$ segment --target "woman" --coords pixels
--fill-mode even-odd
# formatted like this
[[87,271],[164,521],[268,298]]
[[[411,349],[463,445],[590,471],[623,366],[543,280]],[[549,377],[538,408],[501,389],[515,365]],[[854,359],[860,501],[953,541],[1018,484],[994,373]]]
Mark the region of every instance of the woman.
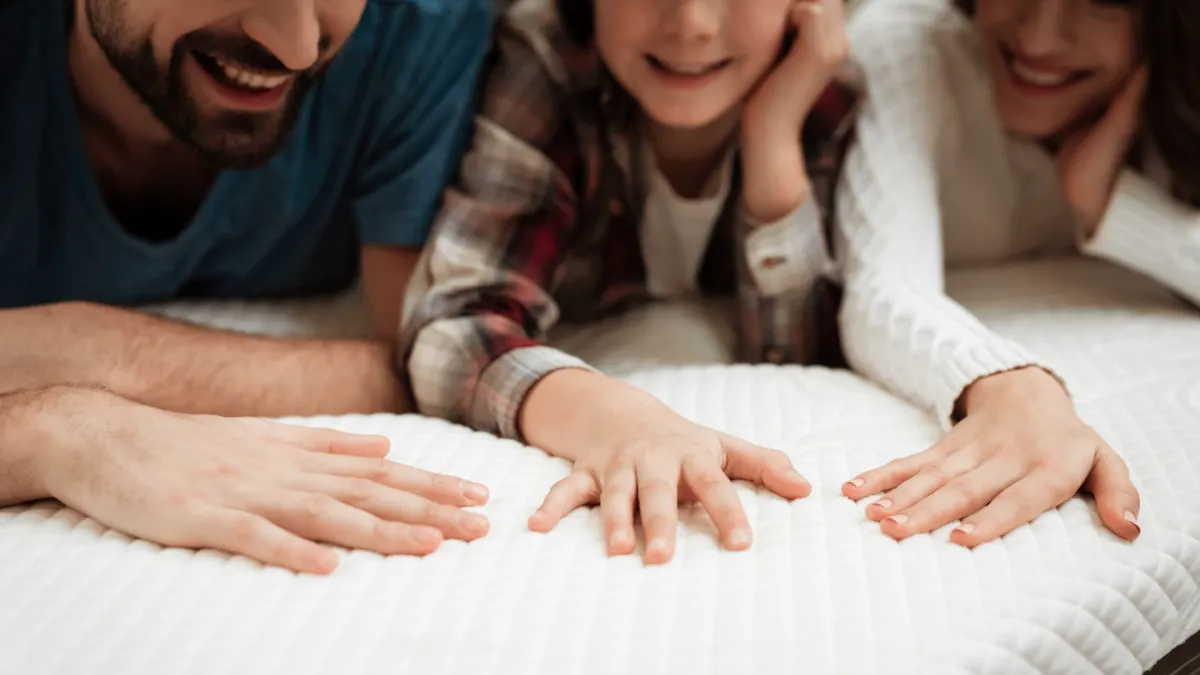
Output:
[[1200,6],[1192,0],[1128,0],[878,0],[862,7],[850,23],[854,58],[866,74],[867,99],[838,193],[836,247],[845,290],[840,325],[848,362],[860,372],[955,423],[943,440],[927,451],[861,474],[842,488],[852,500],[884,493],[866,512],[892,537],[902,538],[960,520],[951,540],[970,547],[990,541],[1069,499],[1082,487],[1093,493],[1104,525],[1126,540],[1137,538],[1139,498],[1121,458],[1075,414],[1066,389],[1050,368],[1018,345],[991,332],[943,293],[944,266],[987,263],[1033,254],[1077,251],[1140,271],[1195,302],[1200,302],[1200,115],[1200,59],[1183,37],[1200,19]]

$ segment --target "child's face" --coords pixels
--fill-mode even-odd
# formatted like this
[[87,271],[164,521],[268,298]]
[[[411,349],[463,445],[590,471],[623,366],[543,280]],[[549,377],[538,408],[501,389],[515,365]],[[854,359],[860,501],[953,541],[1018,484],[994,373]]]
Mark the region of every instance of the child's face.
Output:
[[595,0],[597,45],[610,72],[637,101],[648,116],[666,127],[697,128],[709,125],[736,109],[779,58],[781,46],[789,27],[788,16],[794,0]]
[[1008,132],[1041,140],[1055,137],[1102,111],[1135,70],[1138,59],[1137,32],[1138,16],[1132,0],[977,0],[975,22],[985,47],[995,86],[996,105]]

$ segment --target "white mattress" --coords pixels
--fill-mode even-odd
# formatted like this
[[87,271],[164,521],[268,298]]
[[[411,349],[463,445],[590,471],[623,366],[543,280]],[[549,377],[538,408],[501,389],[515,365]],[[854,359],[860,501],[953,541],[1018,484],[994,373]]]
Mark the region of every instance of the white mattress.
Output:
[[[922,448],[937,436],[927,416],[846,373],[786,368],[685,364],[728,362],[729,333],[715,326],[709,307],[656,308],[561,340],[662,397],[687,416],[788,452],[816,487],[812,498],[789,504],[743,485],[739,489],[756,531],[756,545],[747,553],[720,552],[703,514],[691,509],[681,523],[677,560],[663,568],[644,568],[637,557],[606,559],[598,513],[579,511],[548,536],[527,532],[525,520],[568,465],[530,449],[421,417],[363,417],[304,421],[392,436],[397,460],[482,481],[493,490],[491,536],[472,544],[450,543],[426,560],[351,552],[330,578],[301,577],[214,552],[167,550],[105,529],[50,503],[0,511],[0,672],[7,673],[660,673],[974,673],[1139,674],[1200,627],[1200,321],[1192,311],[1140,278],[1099,263],[1068,261],[954,276],[953,291],[992,324],[1050,357],[1073,384],[1081,410],[1129,461],[1143,495],[1142,538],[1131,546],[1103,531],[1087,501],[1077,498],[1004,539],[971,552],[946,542],[946,530],[900,543],[885,538],[839,490],[856,471]],[[277,333],[359,333],[366,326],[355,298],[335,302],[272,307],[175,307],[169,313],[218,324]],[[672,368],[638,369],[660,357]],[[643,345],[634,335],[638,325],[651,331]]]

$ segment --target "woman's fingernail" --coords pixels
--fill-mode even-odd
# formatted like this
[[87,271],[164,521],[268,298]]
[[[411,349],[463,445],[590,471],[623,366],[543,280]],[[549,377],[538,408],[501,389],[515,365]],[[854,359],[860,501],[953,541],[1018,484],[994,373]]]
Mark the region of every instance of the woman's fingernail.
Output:
[[964,523],[955,528],[955,529],[965,535],[970,535],[976,528],[975,524],[971,523]]
[[465,486],[464,493],[467,498],[477,503],[481,503],[486,502],[489,496],[489,491],[482,485],[467,482]]
[[909,516],[902,514],[898,514],[891,516],[886,519],[893,522],[898,525],[903,525],[909,521]]
[[1124,519],[1138,529],[1140,533],[1141,529],[1136,516],[1132,511],[1126,511],[1124,514]]
[[865,479],[861,478],[855,478],[855,479],[848,481],[847,484],[856,488],[862,488],[866,483]]
[[874,505],[881,509],[885,510],[892,509],[893,503],[890,499],[881,499],[874,503]]
[[740,549],[748,547],[751,542],[750,532],[743,528],[736,529],[730,534],[728,542],[731,548]]
[[790,480],[807,485],[809,484],[798,471],[793,469],[789,470],[787,475]]

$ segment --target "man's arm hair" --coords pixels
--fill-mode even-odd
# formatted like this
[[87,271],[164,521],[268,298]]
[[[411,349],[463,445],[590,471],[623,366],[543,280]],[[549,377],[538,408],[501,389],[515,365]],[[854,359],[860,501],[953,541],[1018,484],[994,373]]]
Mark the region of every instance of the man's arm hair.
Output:
[[233,416],[269,417],[394,412],[402,399],[391,359],[391,345],[385,341],[310,339],[279,339],[200,327],[132,311],[87,303],[67,303],[0,311],[0,394],[67,384],[101,385],[128,399],[165,410]]
[[68,303],[0,311],[0,394],[71,384],[99,385],[133,401],[170,411],[235,416],[274,417],[405,412],[406,401],[394,364],[393,345],[399,330],[400,304],[420,253],[419,249],[365,247],[362,259],[363,282],[378,333],[378,340],[272,338],[202,327],[127,310],[87,303]]

